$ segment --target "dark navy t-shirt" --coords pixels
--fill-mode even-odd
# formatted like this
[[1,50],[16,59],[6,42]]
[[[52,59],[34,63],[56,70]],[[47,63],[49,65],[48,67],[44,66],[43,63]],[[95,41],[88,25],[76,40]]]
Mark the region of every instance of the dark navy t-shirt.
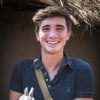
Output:
[[74,100],[74,98],[85,98],[92,97],[94,96],[93,83],[93,74],[90,65],[84,61],[83,61],[79,59],[73,58],[65,55],[65,61],[63,65],[62,65],[57,73],[57,74],[51,82],[48,74],[46,70],[41,61],[41,57],[40,57],[34,61],[32,60],[34,59],[24,60],[22,61],[17,64],[16,65],[13,70],[10,82],[10,90],[11,90],[22,93],[24,92],[25,87],[28,87],[30,91],[31,86],[32,87],[34,88],[34,94],[35,100],[44,100],[44,99],[39,86],[35,73],[34,69],[39,68],[41,68],[42,71],[47,85],[49,91],[53,100]]

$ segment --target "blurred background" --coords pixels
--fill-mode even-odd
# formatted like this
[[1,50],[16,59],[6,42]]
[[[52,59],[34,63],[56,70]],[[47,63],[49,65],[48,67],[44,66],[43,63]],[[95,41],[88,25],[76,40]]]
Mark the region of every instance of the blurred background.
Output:
[[[26,0],[20,0],[20,3],[19,0],[1,0],[0,13],[0,100],[8,100],[9,92],[9,82],[12,70],[16,63],[23,59],[32,59],[37,57],[40,53],[40,47],[38,43],[35,38],[34,31],[34,27],[32,23],[32,17],[34,14],[34,12],[41,8],[43,8],[48,5],[44,3],[39,1],[31,0],[32,1],[31,3]],[[71,38],[65,48],[65,52],[66,52],[70,55],[84,60],[90,63],[92,67],[94,73],[95,81],[95,91],[96,95],[95,100],[99,100],[100,96],[99,94],[100,92],[100,68],[100,25],[96,24],[95,24],[93,28],[88,27],[83,23],[82,22],[80,26],[74,26],[73,29],[73,33]]]

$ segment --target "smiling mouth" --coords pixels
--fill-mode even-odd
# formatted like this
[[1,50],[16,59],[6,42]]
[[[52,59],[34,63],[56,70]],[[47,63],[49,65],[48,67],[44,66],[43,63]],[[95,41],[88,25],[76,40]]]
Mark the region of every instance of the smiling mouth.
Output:
[[60,42],[61,41],[47,41],[48,44],[56,44]]

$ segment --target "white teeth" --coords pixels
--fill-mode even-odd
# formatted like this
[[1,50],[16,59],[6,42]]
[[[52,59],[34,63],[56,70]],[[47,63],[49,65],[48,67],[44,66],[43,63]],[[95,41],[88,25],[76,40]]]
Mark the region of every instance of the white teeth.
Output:
[[48,43],[54,44],[58,42],[56,41],[48,41]]

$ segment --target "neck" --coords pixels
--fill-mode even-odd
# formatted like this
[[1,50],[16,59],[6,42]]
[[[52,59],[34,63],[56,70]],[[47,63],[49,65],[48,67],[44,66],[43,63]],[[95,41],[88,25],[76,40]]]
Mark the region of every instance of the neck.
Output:
[[62,64],[63,58],[63,52],[54,54],[46,54],[42,52],[42,61],[44,65],[48,72],[49,69],[49,71],[52,70],[52,71],[56,69]]
[[63,61],[63,52],[58,53],[54,54],[50,54],[43,52],[41,54],[42,59],[42,63],[43,63],[49,75],[51,81],[52,79],[53,81],[53,79],[57,73]]

